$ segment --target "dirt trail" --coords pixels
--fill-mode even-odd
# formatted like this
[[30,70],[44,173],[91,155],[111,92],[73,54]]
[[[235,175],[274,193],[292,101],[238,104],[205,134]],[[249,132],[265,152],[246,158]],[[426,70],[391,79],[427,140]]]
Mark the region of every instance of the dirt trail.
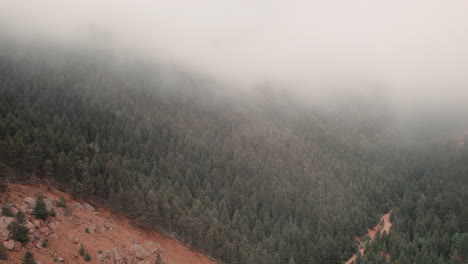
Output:
[[[34,232],[41,236],[48,237],[49,244],[46,249],[36,244],[42,242],[42,238],[29,243],[18,250],[12,250],[8,252],[9,260],[5,263],[19,263],[23,257],[27,247],[42,264],[49,263],[54,263],[54,258],[59,258],[66,263],[109,263],[103,254],[120,255],[120,260],[127,259],[127,263],[154,263],[158,251],[167,264],[184,264],[188,263],[199,264],[213,264],[218,263],[199,253],[193,251],[177,241],[165,237],[160,233],[135,227],[129,219],[113,213],[107,209],[94,206],[75,200],[68,194],[55,190],[49,190],[43,185],[30,186],[13,184],[8,187],[8,200],[18,208],[24,207],[26,197],[36,197],[40,194],[54,202],[54,208],[58,214],[54,217],[49,217],[42,227],[36,227]],[[79,244],[83,244],[92,258],[91,262],[85,262],[82,257],[78,256]],[[73,209],[68,212],[55,206],[61,195],[66,198],[68,207]],[[144,249],[150,253],[142,258],[137,255],[135,247]],[[47,235],[42,234],[43,229],[51,234]],[[27,216],[33,221],[33,217]],[[1,237],[2,241],[6,238]]]
[[[369,237],[371,241],[374,240],[376,233],[380,232],[381,235],[384,231],[388,234],[392,225],[390,218],[392,211],[390,211],[382,216],[379,221],[379,222],[376,226],[371,229],[368,229],[367,233],[364,235],[360,237],[356,237],[355,239],[359,242],[359,251],[361,255],[364,255],[364,252],[367,242],[362,241],[361,239],[366,237],[367,236]],[[351,264],[358,258],[357,254],[354,254],[349,260],[344,263],[346,264]]]

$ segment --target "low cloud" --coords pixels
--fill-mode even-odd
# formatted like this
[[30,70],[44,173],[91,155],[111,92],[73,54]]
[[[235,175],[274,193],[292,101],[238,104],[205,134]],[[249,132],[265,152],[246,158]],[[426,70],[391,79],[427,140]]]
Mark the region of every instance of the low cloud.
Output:
[[16,0],[2,2],[0,8],[0,19],[1,27],[13,34],[14,38],[33,41],[60,41],[77,45],[94,44],[121,52],[134,52],[148,58],[169,61],[225,82],[230,82],[232,87],[245,87],[267,83],[280,85],[297,94],[312,98],[327,94],[345,94],[357,92],[367,94],[385,94],[395,106],[404,108],[429,106],[434,107],[468,104],[468,17],[466,13],[468,2],[459,0],[449,1],[422,0],[408,1],[376,1],[368,0],[346,1],[294,1],[276,0],[239,1],[211,0],[189,1],[178,0],[170,1],[93,1],[89,0],[77,1],[49,0],[37,1]]

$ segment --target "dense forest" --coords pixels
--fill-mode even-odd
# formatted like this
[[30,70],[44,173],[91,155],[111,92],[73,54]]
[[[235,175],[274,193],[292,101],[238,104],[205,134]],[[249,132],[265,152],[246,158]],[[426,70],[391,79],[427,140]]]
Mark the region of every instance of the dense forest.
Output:
[[355,236],[361,236],[391,209],[393,226],[390,233],[379,236],[366,249],[364,256],[357,259],[357,263],[466,263],[468,256],[468,142],[462,147],[456,147],[456,138],[404,137],[396,126],[389,109],[374,100],[323,110],[305,106],[268,88],[253,91],[250,97],[224,91],[216,82],[183,71],[174,66],[151,65],[141,60],[129,60],[103,54],[96,50],[83,52],[72,49],[20,48],[5,44],[0,52],[0,179],[14,182],[44,182],[70,192],[76,197],[95,202],[127,215],[142,225],[156,229],[210,255],[223,263],[342,263],[358,251]]

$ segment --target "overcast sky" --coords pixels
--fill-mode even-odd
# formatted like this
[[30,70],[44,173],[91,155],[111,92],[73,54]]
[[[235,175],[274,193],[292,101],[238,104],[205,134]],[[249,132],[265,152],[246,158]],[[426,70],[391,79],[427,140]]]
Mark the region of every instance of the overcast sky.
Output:
[[100,37],[102,32],[112,32],[98,41],[112,41],[112,47],[123,48],[162,60],[167,60],[239,85],[248,85],[266,83],[280,83],[294,91],[313,96],[334,89],[344,92],[370,88],[384,91],[398,102],[413,103],[430,102],[434,104],[443,103],[468,103],[468,1],[464,0],[324,0],[320,1],[270,0],[185,0],[157,1],[82,0],[78,1],[58,0],[2,0],[0,4],[0,22],[3,27],[21,36],[33,38],[41,36],[51,40],[63,40],[73,42],[89,40],[90,30]]

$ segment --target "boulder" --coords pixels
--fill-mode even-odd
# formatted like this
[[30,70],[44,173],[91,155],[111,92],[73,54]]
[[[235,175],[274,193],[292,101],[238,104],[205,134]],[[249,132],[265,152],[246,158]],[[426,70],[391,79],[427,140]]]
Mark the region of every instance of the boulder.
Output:
[[33,233],[35,231],[35,227],[33,223],[29,221],[26,221],[25,225],[29,230],[30,233]]
[[144,260],[146,258],[151,255],[151,253],[143,247],[141,245],[135,244],[133,245],[133,249],[138,260]]
[[52,222],[48,224],[48,227],[52,229],[53,230],[57,229],[59,227],[60,223],[58,222]]
[[84,208],[82,204],[78,202],[76,202],[72,204],[72,208],[77,209],[83,209]]
[[39,240],[41,240],[42,237],[39,231],[35,230],[33,233],[33,235],[34,239]]
[[124,259],[123,261],[123,255],[119,249],[117,248],[113,250],[112,255],[112,262],[115,263],[123,263]]
[[0,233],[5,240],[6,240],[9,238],[10,232],[8,229],[9,224],[12,222],[13,222],[13,218],[9,217],[2,216],[1,218],[0,216]]
[[43,199],[47,209],[49,212],[53,207],[53,202],[52,200],[48,198],[45,198]]
[[22,244],[20,242],[16,241],[14,243],[14,251],[18,251],[17,252],[21,251],[22,247]]
[[34,219],[33,221],[32,219],[32,222],[35,228],[40,228],[41,226],[41,221],[39,220]]
[[78,244],[80,243],[80,239],[76,237],[72,234],[69,234],[68,238],[70,239],[68,240],[71,240],[73,244]]
[[160,252],[161,250],[161,246],[159,244],[152,241],[149,241],[145,243],[145,247],[152,253]]
[[29,208],[34,208],[36,205],[36,200],[34,198],[30,197],[26,197],[24,200],[24,201]]
[[47,227],[42,227],[41,229],[40,227],[40,232],[47,236],[50,234],[50,229]]
[[91,205],[87,203],[85,203],[83,204],[86,209],[93,211],[95,211],[95,208]]
[[4,241],[3,243],[6,249],[11,251],[12,250],[13,250],[15,246],[15,242],[12,240],[7,240],[9,241]]
[[58,238],[57,234],[53,233],[54,234],[51,234],[47,237],[50,239],[57,240]]
[[94,224],[90,224],[87,228],[89,232],[90,233],[94,233],[96,230],[96,225]]
[[102,251],[99,255],[98,253],[97,259],[101,262],[102,262],[107,259],[110,259],[110,252],[111,251],[107,250],[103,252]]

